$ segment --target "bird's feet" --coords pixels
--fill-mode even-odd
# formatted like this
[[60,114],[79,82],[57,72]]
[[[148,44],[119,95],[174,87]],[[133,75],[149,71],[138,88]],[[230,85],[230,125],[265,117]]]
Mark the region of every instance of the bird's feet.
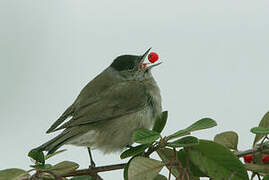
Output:
[[90,164],[89,169],[95,168],[96,166],[95,162],[93,160],[92,154],[90,149],[88,146],[88,151],[90,159]]
[[92,159],[90,162],[89,169],[92,169],[96,167],[96,165],[94,161]]

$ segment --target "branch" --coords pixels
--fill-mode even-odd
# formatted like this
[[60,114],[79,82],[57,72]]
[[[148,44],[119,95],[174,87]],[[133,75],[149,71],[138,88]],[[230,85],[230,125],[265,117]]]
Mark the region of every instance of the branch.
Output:
[[152,153],[156,151],[160,148],[165,147],[167,143],[167,138],[165,137],[163,138],[161,138],[160,141],[157,142],[155,146],[150,147],[147,152],[145,152],[144,156],[147,157],[149,157]]
[[[96,176],[97,173],[102,172],[117,170],[122,169],[126,166],[126,163],[122,163],[124,164],[119,164],[104,166],[97,167],[86,169],[77,170],[68,174],[61,176],[63,177],[80,176],[85,175]],[[176,166],[178,162],[174,161],[170,161],[170,162],[165,163],[165,165],[170,166]]]
[[269,145],[267,144],[261,144],[256,146],[252,149],[250,149],[243,151],[234,152],[234,154],[238,157],[242,157],[248,154],[254,154],[258,152],[269,152]]
[[104,166],[97,167],[86,169],[77,170],[68,174],[64,175],[63,177],[79,176],[86,175],[97,176],[95,175],[99,172],[102,172],[116,170],[123,169],[125,167],[126,163],[122,163],[124,164],[119,164]]
[[[86,169],[77,170],[61,177],[69,177],[76,176],[89,175],[95,177],[97,177],[97,179],[101,180],[100,175],[99,177],[97,173],[102,172],[117,170],[122,169],[126,166],[126,163],[121,163],[123,164],[118,164],[112,165],[102,166]],[[269,154],[269,145],[267,144],[260,144],[258,145],[252,149],[250,149],[243,151],[234,152],[234,154],[238,157],[242,157],[248,154],[253,154],[259,152],[268,152]],[[147,157],[161,147],[162,147],[162,144],[157,144],[157,145],[150,148],[149,149],[145,154],[146,158]],[[166,165],[174,166],[178,165],[176,161],[174,161],[166,163]]]
[[147,157],[148,157],[154,152],[161,147],[159,145],[155,145],[157,146],[151,147],[149,148],[147,152],[145,152],[144,156]]

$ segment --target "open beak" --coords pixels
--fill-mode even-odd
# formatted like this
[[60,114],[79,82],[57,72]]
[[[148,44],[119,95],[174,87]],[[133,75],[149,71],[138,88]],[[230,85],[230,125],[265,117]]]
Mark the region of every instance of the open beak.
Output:
[[143,62],[144,64],[145,59],[150,51],[151,49],[150,47],[141,57],[139,61],[139,68],[142,67],[143,67]]
[[153,64],[149,66],[146,65],[149,63],[144,64],[146,63],[144,63],[145,59],[149,53],[151,49],[150,47],[141,57],[141,59],[140,59],[138,67],[140,71],[141,70],[146,71],[152,69],[152,68],[161,64],[161,62],[159,63]]
[[157,66],[161,64],[163,62],[160,62],[146,67],[142,70],[146,71],[152,69],[152,68]]

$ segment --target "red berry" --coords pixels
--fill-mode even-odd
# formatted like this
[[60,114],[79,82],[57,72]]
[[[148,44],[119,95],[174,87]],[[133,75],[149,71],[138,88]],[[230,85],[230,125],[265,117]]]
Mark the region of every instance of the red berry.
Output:
[[157,61],[159,57],[157,53],[153,52],[151,52],[148,56],[148,60],[152,63],[156,62]]
[[244,158],[244,162],[247,163],[251,163],[253,159],[253,155],[251,154],[247,154],[249,155],[246,155],[242,158]]
[[269,155],[266,155],[265,157],[264,155],[262,159],[263,163],[265,163],[269,162]]

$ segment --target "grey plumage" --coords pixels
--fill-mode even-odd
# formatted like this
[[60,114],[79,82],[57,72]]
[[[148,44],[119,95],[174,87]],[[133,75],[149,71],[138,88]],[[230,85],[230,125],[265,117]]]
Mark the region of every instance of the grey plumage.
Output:
[[[75,101],[46,132],[49,133],[63,129],[63,132],[51,140],[36,149],[52,153],[65,144],[71,144],[80,146],[84,146],[101,149],[104,153],[118,151],[125,147],[132,144],[132,134],[135,129],[142,128],[150,128],[156,118],[161,112],[161,98],[159,89],[150,71],[151,67],[143,69],[139,67],[143,61],[149,50],[142,56],[132,56],[128,55],[119,57],[106,69],[84,87]],[[121,66],[125,63],[127,65]]]

